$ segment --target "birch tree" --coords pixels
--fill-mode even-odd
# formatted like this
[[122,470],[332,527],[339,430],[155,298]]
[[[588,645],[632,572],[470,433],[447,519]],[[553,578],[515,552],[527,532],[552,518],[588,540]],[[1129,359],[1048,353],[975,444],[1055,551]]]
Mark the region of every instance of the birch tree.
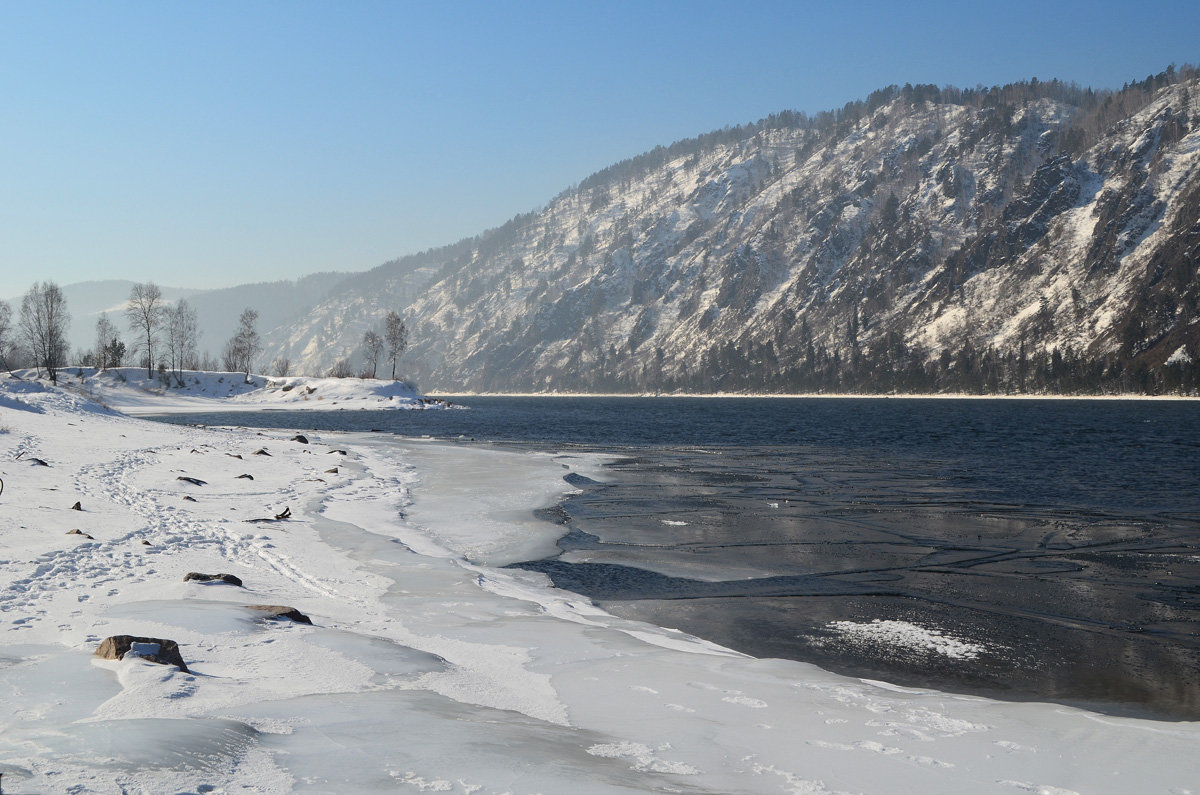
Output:
[[228,370],[244,372],[248,381],[253,365],[253,360],[262,351],[262,342],[256,328],[258,315],[257,311],[251,308],[246,308],[240,316],[238,330],[227,342],[223,354],[223,360]]
[[391,361],[392,367],[391,378],[395,381],[397,360],[401,356],[408,346],[408,333],[404,322],[400,315],[392,310],[388,311],[385,321],[385,330],[384,334],[388,357]]
[[111,367],[120,365],[120,361],[114,361],[113,353],[117,350],[114,343],[119,341],[117,328],[109,319],[106,313],[101,313],[97,320],[96,326],[95,349],[94,355],[96,367],[101,370]]
[[53,383],[57,383],[57,370],[65,365],[68,349],[66,337],[69,320],[65,298],[57,284],[48,281],[34,284],[23,298],[20,313],[19,326],[22,337],[40,374],[41,368],[45,368]]
[[11,344],[10,338],[12,327],[11,328],[12,318],[11,309],[6,302],[0,301],[0,364],[7,368],[10,366],[8,360],[8,351]]
[[171,367],[178,378],[182,378],[182,369],[193,369],[196,364],[196,352],[199,333],[196,311],[184,299],[180,299],[177,304],[166,312],[168,352]]
[[158,342],[158,333],[163,321],[166,308],[160,289],[152,282],[134,285],[125,311],[125,315],[131,327],[139,336],[138,348],[145,352],[147,371],[147,378],[153,378],[154,350]]
[[378,360],[383,348],[384,342],[383,338],[374,330],[369,330],[364,333],[362,344],[365,360],[369,367],[370,378],[374,379],[376,376]]

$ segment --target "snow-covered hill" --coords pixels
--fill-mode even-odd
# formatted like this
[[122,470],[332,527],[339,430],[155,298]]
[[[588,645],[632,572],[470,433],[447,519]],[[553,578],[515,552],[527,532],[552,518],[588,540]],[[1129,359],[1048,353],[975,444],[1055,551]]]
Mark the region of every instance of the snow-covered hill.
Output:
[[304,372],[323,372],[337,358],[353,354],[364,332],[389,309],[403,309],[413,334],[405,370],[429,390],[633,391],[806,390],[1135,391],[1197,388],[1200,351],[1200,81],[1193,70],[1183,68],[1105,95],[1052,81],[966,91],[923,86],[884,89],[837,112],[812,117],[790,112],[662,148],[599,172],[534,212],[472,239],[383,266],[358,282],[346,282],[301,321],[268,337],[268,357],[287,353]]

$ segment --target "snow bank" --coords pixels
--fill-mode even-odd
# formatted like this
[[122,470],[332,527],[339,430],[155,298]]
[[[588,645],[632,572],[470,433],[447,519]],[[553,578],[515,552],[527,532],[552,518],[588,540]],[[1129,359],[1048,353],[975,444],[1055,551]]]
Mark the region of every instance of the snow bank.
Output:
[[[1005,703],[845,678],[797,662],[754,659],[672,630],[614,617],[531,572],[495,568],[522,550],[532,527],[518,505],[553,500],[569,472],[594,472],[594,461],[568,456],[522,456],[463,446],[397,443],[366,435],[309,434],[309,445],[291,441],[292,432],[159,425],[105,411],[77,394],[0,379],[0,477],[6,485],[0,497],[0,765],[6,790],[20,792],[313,792],[592,793],[684,791],[706,793],[963,792],[1190,792],[1200,780],[1200,724],[1119,719],[1055,705]],[[103,638],[117,633],[176,640],[191,673],[137,659],[101,661],[91,654]],[[913,626],[844,627],[886,643],[933,644],[951,653],[967,653],[957,640]],[[252,604],[291,605],[312,618],[313,626],[262,618]],[[245,586],[183,581],[189,571],[234,574]]]
[[[223,372],[182,371],[180,375],[156,373],[148,378],[145,368],[114,368],[98,371],[94,368],[72,367],[59,371],[59,382],[64,388],[84,395],[108,407],[133,415],[222,411],[282,410],[403,409],[443,408],[445,402],[423,398],[409,385],[400,381],[352,378],[272,377]],[[34,371],[17,371],[26,383],[37,383]]]

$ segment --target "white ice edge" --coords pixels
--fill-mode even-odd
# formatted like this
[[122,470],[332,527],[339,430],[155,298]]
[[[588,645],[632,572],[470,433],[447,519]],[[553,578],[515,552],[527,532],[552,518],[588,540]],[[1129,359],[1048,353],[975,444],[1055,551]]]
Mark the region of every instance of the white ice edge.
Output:
[[[596,460],[350,435],[312,434],[308,446],[288,441],[289,432],[185,428],[94,412],[76,397],[56,392],[8,392],[0,380],[0,478],[4,479],[0,599],[0,761],[7,791],[509,792],[693,791],[698,792],[1191,792],[1200,778],[1200,725],[1113,718],[1056,705],[1000,702],[844,678],[799,662],[752,659],[675,631],[617,618],[533,573],[496,567],[552,544],[560,528],[529,521],[528,510],[572,489],[561,477],[570,470],[596,478]],[[135,659],[92,664],[98,639],[118,632],[177,640],[192,675]],[[291,604],[311,616],[315,626],[261,621],[242,604]],[[244,578],[245,589],[182,582],[187,570],[230,572]],[[294,512],[287,522],[247,523],[286,506]],[[65,536],[66,527],[83,527],[94,539]],[[176,480],[184,473],[207,481],[202,487]]]

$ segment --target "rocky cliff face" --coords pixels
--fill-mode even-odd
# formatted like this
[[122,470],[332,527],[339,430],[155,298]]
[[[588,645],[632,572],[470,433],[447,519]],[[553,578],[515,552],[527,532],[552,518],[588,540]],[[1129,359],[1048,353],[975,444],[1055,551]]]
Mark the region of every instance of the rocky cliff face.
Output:
[[471,240],[382,266],[328,297],[304,322],[272,335],[267,356],[286,353],[306,371],[321,371],[339,356],[353,356],[363,332],[391,308],[402,308],[412,333],[404,368],[427,389],[495,391],[871,391],[959,389],[974,391],[1083,391],[1195,389],[1200,346],[1200,80],[1187,68],[1106,95],[1052,82],[964,92],[925,86],[886,89],[838,111],[811,118],[791,113],[664,147],[598,173],[534,212]]

